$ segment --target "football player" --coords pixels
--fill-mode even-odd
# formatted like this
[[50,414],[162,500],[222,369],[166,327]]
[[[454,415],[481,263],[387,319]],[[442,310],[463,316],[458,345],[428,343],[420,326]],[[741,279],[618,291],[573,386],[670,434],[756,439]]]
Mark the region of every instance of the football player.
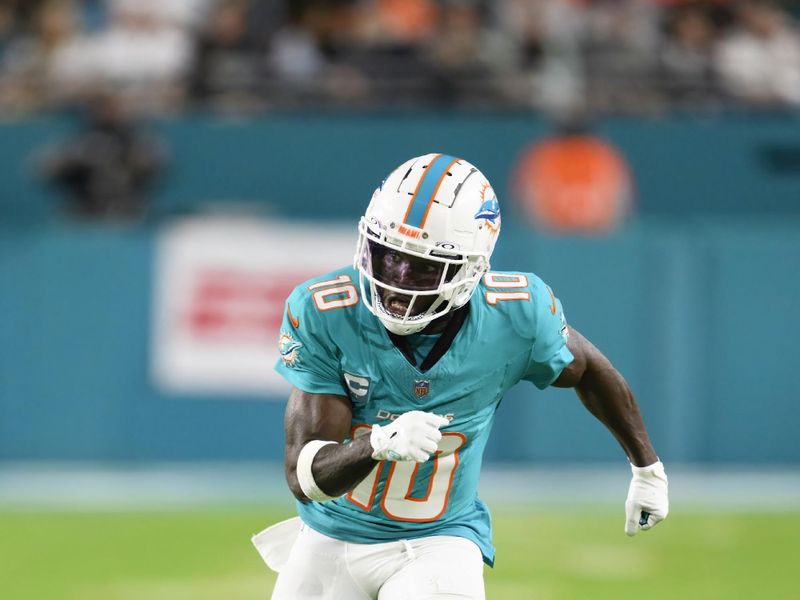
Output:
[[408,160],[381,182],[361,220],[354,265],[305,282],[289,296],[279,342],[281,356],[276,368],[293,386],[285,413],[285,473],[297,503],[299,518],[269,528],[253,539],[268,564],[280,572],[272,599],[391,600],[484,599],[483,564],[494,564],[489,512],[476,493],[482,456],[500,400],[509,388],[524,379],[542,389],[551,385],[574,388],[585,407],[611,431],[627,455],[633,473],[626,504],[625,532],[631,536],[660,522],[668,513],[667,476],[652,446],[630,387],[605,356],[566,322],[560,301],[542,280],[530,272],[490,272],[490,258],[502,223],[496,192],[481,172],[467,161],[443,154],[429,154]]

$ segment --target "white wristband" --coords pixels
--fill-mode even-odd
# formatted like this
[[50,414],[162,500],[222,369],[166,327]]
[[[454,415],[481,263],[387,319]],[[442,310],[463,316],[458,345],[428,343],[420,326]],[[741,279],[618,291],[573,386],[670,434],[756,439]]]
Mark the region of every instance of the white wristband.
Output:
[[318,451],[323,447],[330,444],[335,444],[338,442],[319,440],[312,440],[305,445],[301,450],[298,457],[296,468],[296,472],[299,484],[303,492],[310,500],[318,502],[324,502],[336,499],[337,498],[328,495],[319,488],[314,479],[312,472],[312,463]]

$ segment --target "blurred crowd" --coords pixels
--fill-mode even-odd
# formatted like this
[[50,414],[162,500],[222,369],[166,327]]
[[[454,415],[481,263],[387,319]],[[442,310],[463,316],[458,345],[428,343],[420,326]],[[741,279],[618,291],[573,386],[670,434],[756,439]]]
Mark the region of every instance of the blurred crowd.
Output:
[[144,114],[165,114],[197,107],[244,114],[277,108],[316,107],[435,106],[493,108],[532,108],[552,112],[644,113],[678,109],[713,109],[732,106],[775,108],[800,106],[800,40],[797,3],[769,1],[683,0],[0,0],[0,113],[5,118],[80,105],[100,93],[115,92]]

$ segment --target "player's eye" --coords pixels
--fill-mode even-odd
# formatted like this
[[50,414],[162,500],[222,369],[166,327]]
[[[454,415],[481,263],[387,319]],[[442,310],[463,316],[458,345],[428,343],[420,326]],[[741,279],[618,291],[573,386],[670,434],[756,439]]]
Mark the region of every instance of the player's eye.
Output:
[[424,263],[421,268],[421,272],[425,274],[432,274],[437,272],[438,271],[438,267],[439,266],[428,263]]

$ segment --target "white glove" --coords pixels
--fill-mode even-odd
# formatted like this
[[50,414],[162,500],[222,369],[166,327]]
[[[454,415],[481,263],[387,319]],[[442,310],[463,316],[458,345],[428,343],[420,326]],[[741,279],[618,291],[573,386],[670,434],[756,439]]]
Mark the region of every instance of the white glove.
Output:
[[385,426],[373,425],[370,437],[370,442],[373,449],[372,459],[380,460],[425,462],[435,453],[442,436],[439,428],[450,423],[447,418],[431,413],[419,411],[411,411],[403,414],[390,424]]
[[642,467],[631,466],[633,476],[631,481],[625,506],[626,512],[625,533],[630,536],[635,535],[639,529],[648,530],[667,517],[669,509],[668,492],[668,481],[662,461],[658,461],[648,466]]

